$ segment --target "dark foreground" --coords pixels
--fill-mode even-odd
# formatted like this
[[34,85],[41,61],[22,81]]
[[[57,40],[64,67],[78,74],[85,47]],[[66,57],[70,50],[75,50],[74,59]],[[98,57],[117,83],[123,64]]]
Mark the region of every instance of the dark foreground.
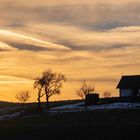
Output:
[[75,140],[118,140],[122,139],[125,140],[131,139],[132,140],[140,139],[139,138],[140,129],[139,131],[140,124],[140,110],[106,110],[102,111],[85,112],[73,113],[69,113],[54,115],[43,115],[39,117],[23,118],[22,119],[10,120],[0,121],[0,139],[5,140],[9,139],[20,140],[24,140],[28,139],[33,140],[50,140],[54,139]]

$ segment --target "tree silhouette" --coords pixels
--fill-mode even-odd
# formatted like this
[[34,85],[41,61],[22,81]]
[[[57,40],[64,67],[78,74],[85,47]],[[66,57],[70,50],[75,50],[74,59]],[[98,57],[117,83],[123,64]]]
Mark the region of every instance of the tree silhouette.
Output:
[[91,93],[92,92],[94,92],[94,86],[91,86],[91,84],[89,84],[85,81],[81,83],[81,87],[80,88],[76,90],[76,94],[81,98],[84,100],[85,104],[85,111],[87,111],[87,108],[85,100],[87,95]]
[[104,98],[109,98],[111,96],[111,92],[107,91],[106,90],[103,94]]
[[25,108],[25,102],[27,102],[29,100],[30,96],[30,95],[29,91],[20,91],[20,92],[16,94],[16,99],[18,99],[18,100],[22,105],[24,111]]
[[61,94],[62,82],[62,81],[66,81],[66,78],[64,74],[53,72],[52,70],[48,70],[44,72],[43,72],[41,77],[36,78],[35,82],[34,83],[34,87],[37,88],[38,88],[38,96],[39,106],[40,104],[40,98],[44,96],[45,94],[46,98],[46,107],[48,112],[49,108],[49,98],[54,95],[57,94]]
[[64,75],[60,73],[53,72],[52,70],[48,70],[43,73],[43,78],[45,81],[45,86],[44,84],[46,99],[46,107],[48,111],[49,109],[49,98],[54,95],[57,94],[61,94],[61,90],[60,90],[62,87],[62,81],[66,81],[66,79],[65,75]]
[[45,82],[43,78],[41,77],[37,77],[36,79],[35,77],[34,88],[37,88],[38,90],[38,99],[37,97],[38,103],[39,111],[42,112],[41,101],[41,96],[42,98],[45,94],[46,93],[42,93],[44,85],[45,85]]
[[84,81],[84,83],[83,81],[80,88],[76,90],[76,93],[80,98],[85,99],[86,97],[86,95],[91,94],[89,93],[94,92],[94,86],[91,86],[91,84],[88,84],[88,83]]

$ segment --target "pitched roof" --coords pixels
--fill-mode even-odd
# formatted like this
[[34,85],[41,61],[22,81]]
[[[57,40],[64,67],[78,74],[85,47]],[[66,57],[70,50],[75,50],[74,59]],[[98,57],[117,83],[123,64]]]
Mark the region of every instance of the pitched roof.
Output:
[[120,81],[117,86],[117,88],[140,88],[140,75],[132,75],[128,76],[122,76],[121,80]]

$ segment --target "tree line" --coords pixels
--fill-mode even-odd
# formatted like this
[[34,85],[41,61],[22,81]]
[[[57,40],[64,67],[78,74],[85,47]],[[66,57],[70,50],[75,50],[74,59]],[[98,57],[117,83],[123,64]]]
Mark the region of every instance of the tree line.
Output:
[[[48,112],[50,108],[49,101],[50,97],[57,94],[59,95],[61,94],[61,90],[63,83],[67,81],[67,79],[65,75],[61,73],[54,72],[50,69],[42,73],[41,76],[35,78],[34,80],[34,84],[33,86],[37,91],[38,108],[41,113],[42,111],[41,102],[41,98],[45,96],[46,100],[46,109]],[[85,100],[85,97],[89,94],[93,92],[94,92],[95,88],[93,85],[89,84],[85,81],[83,81],[78,89],[76,89],[76,93],[81,99]],[[29,91],[20,91],[16,96],[16,97],[22,104],[23,110],[24,108],[24,106],[25,102],[29,100],[30,96],[30,95]],[[111,95],[111,93],[107,91],[105,92],[104,93],[104,97],[110,97]]]

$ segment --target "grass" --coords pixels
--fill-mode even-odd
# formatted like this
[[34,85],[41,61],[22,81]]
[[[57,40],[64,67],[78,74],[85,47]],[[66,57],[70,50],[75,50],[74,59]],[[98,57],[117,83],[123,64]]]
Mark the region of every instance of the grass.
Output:
[[[0,102],[0,115],[10,115],[10,114],[18,112],[22,110],[21,104],[17,103],[4,102]],[[100,100],[99,104],[105,104],[117,102],[140,102],[140,98],[135,99],[129,98],[122,98],[116,97],[113,97],[109,98],[100,98]],[[26,106],[25,113],[27,115],[37,115],[39,113],[38,110],[38,103],[36,102],[34,103],[26,103],[25,108]],[[56,101],[50,102],[50,108],[66,105],[71,104],[78,103],[82,101],[80,100],[67,100],[65,101]],[[41,103],[43,110],[47,109],[46,108],[46,103],[44,102]],[[9,109],[5,109],[5,107],[10,107],[11,109],[7,110]],[[11,108],[14,107],[12,108],[17,107],[18,107],[20,108],[14,109]]]
[[17,106],[18,104],[19,103],[8,102],[4,101],[0,101],[0,108],[11,106]]
[[[21,137],[20,139],[30,138],[37,139],[40,137],[42,139],[58,139],[58,138],[71,140],[74,139],[78,139],[82,140],[87,139],[91,137],[95,139],[104,139],[105,136],[111,138],[116,139],[116,138],[120,139],[124,134],[127,136],[129,135],[132,136],[132,134],[131,130],[136,128],[140,126],[140,111],[138,110],[104,110],[100,111],[84,112],[71,113],[67,113],[55,115],[43,115],[38,117],[24,118],[17,119],[13,120],[10,120],[0,121],[0,136],[6,139],[11,138],[17,139],[17,138]],[[116,137],[112,136],[116,134]],[[139,130],[135,131],[136,132]]]
[[[17,103],[6,102],[0,101],[0,115],[8,115],[10,114],[18,112],[16,111],[21,111],[22,109],[22,108],[21,104]],[[38,103],[36,102],[34,103],[26,103],[25,106],[26,115],[33,115],[38,114]],[[60,106],[71,104],[77,103],[81,101],[79,100],[67,100],[65,101],[56,101],[50,102],[50,108]],[[43,109],[45,110],[46,108],[46,103],[44,102],[41,103]],[[20,107],[16,109],[14,109],[14,108],[15,107]],[[11,108],[11,109],[8,110],[7,107]],[[13,108],[13,109],[12,111],[12,106]]]
[[60,114],[56,115],[49,115],[45,114],[41,115],[38,117],[30,117],[10,120],[6,120],[0,121],[0,127],[6,126],[10,127],[11,126],[21,127],[25,126],[36,126],[45,125],[49,126],[53,125],[57,126],[64,125],[75,125],[73,124],[82,125],[136,125],[134,126],[140,125],[140,111],[138,110],[94,110],[96,111],[85,112],[67,113]]
[[[88,112],[66,113],[54,115],[43,114],[39,116],[35,117],[21,118],[17,119],[7,120],[0,121],[0,138],[5,140],[10,139],[19,140],[31,139],[36,140],[50,140],[54,139],[77,140],[92,140],[90,139],[97,140],[102,140],[106,139],[109,140],[132,139],[130,140],[135,139],[139,135],[139,131],[138,127],[140,127],[140,111],[138,110],[94,110],[96,111]],[[50,103],[50,107],[54,107],[81,102],[78,100],[72,100],[68,101],[62,101],[52,102]],[[34,112],[37,110],[37,103],[29,103],[27,104],[26,105],[26,113],[29,114],[39,114]],[[118,98],[107,98],[105,99],[101,99],[99,100],[103,103],[107,103],[118,102],[121,100]],[[45,103],[42,103],[42,104],[45,109]],[[11,106],[16,106],[15,105],[7,104]],[[120,99],[124,102],[125,100]]]

